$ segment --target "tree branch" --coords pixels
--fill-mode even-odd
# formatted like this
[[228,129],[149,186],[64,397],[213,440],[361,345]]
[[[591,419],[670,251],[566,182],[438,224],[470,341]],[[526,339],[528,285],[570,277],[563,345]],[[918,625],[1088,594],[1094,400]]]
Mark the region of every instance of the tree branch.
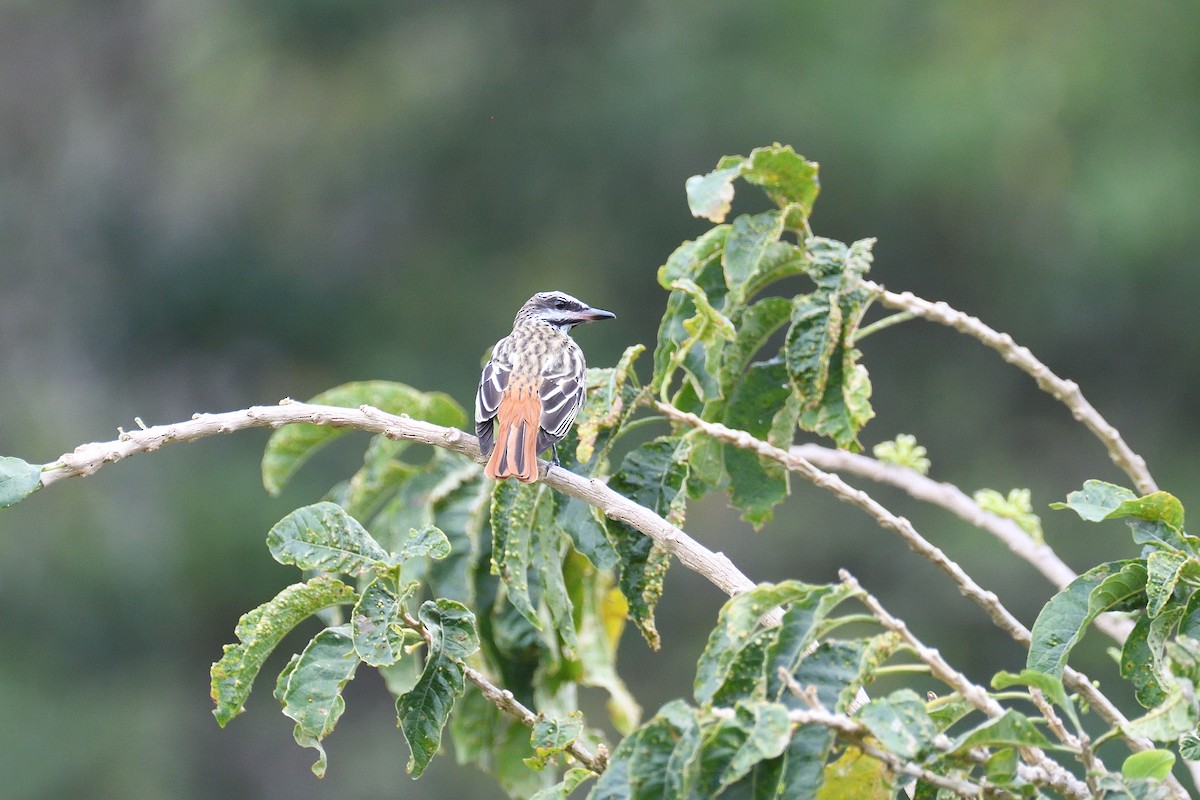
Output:
[[[864,491],[853,488],[835,474],[825,472],[799,456],[758,439],[745,431],[728,428],[722,424],[704,421],[694,414],[682,411],[666,403],[654,402],[654,406],[671,419],[698,428],[714,438],[777,462],[818,486],[832,492],[836,497],[865,511],[882,527],[897,533],[912,550],[933,563],[949,576],[962,594],[986,612],[994,624],[1027,649],[1031,640],[1029,631],[999,600],[995,593],[985,590],[942,551],[920,535],[908,520],[893,514]],[[1068,666],[1063,673],[1065,683],[1084,697],[1102,719],[1114,728],[1122,731],[1129,721],[1105,695],[1100,692],[1086,675]],[[1154,748],[1153,742],[1145,738],[1124,737],[1131,749],[1138,751]],[[1176,780],[1172,787],[1182,797],[1188,796]]]
[[[935,481],[908,467],[887,463],[862,455],[808,443],[790,448],[791,452],[826,471],[851,473],[900,488],[914,498],[940,507],[999,539],[1016,555],[1034,567],[1056,587],[1062,589],[1078,576],[1062,561],[1049,545],[1037,542],[1014,521],[984,510],[968,495],[953,484]],[[1104,613],[1095,620],[1095,626],[1119,643],[1124,643],[1133,626],[1127,618]]]
[[1025,347],[1017,345],[1010,335],[992,329],[977,318],[955,309],[943,302],[930,302],[907,292],[897,294],[872,281],[862,280],[860,285],[876,294],[883,305],[947,326],[972,337],[998,352],[1003,358],[1034,378],[1038,386],[1068,407],[1075,419],[1083,423],[1104,444],[1114,464],[1130,478],[1141,495],[1157,492],[1157,486],[1147,468],[1145,461],[1126,444],[1116,429],[1086,400],[1075,382],[1058,377]]
[[[242,410],[215,414],[197,414],[189,421],[122,431],[116,441],[84,444],[43,467],[41,483],[44,487],[70,477],[91,475],[103,466],[134,455],[156,451],[165,444],[191,441],[258,427],[277,428],[287,424],[304,423],[360,430],[448,449],[483,463],[476,438],[462,431],[387,413],[367,405],[353,408],[316,405],[285,400],[276,406],[257,406]],[[686,567],[699,573],[731,597],[756,585],[722,553],[712,551],[652,511],[615,492],[598,479],[586,478],[539,460],[539,476],[549,487],[597,508],[609,518],[627,524],[646,535],[678,559]]]

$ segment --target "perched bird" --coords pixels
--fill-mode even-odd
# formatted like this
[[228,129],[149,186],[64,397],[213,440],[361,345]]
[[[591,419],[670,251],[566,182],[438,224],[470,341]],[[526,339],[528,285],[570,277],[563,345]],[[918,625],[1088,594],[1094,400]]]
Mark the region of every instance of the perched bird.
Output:
[[490,457],[484,470],[487,477],[497,480],[515,476],[520,482],[533,482],[537,477],[537,455],[553,447],[554,463],[558,463],[556,444],[563,439],[584,401],[586,366],[582,350],[567,333],[575,326],[590,321],[614,318],[614,313],[594,308],[560,291],[537,293],[522,306],[515,319],[512,332],[495,344],[490,359],[483,370],[476,399],[476,430],[482,454]]

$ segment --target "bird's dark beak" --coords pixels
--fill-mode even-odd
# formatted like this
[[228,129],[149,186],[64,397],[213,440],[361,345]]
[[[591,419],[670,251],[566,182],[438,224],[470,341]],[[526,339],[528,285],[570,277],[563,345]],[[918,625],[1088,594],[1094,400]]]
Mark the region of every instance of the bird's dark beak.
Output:
[[589,308],[587,311],[581,312],[578,315],[581,322],[588,322],[615,318],[615,314],[605,310],[593,308]]

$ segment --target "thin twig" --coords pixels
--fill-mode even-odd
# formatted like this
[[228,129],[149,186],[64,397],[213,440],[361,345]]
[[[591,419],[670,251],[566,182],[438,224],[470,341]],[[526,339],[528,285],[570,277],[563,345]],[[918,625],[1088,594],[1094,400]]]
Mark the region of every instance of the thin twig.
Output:
[[[277,428],[287,424],[304,423],[363,430],[392,438],[410,440],[455,451],[482,463],[477,438],[462,431],[387,413],[372,407],[346,408],[285,401],[277,406],[257,406],[242,410],[215,414],[196,414],[192,420],[125,432],[115,441],[85,444],[43,466],[41,485],[45,487],[69,477],[91,475],[103,466],[137,454],[153,452],[165,444],[190,441],[257,427]],[[714,552],[650,510],[617,493],[597,479],[583,477],[540,460],[539,473],[546,485],[595,507],[611,519],[626,523],[655,541],[688,568],[700,574],[728,595],[736,595],[756,585],[722,553]]]
[[916,315],[908,311],[902,311],[875,321],[854,331],[850,344],[854,345],[876,332],[883,330],[894,325],[908,321],[914,318]]
[[860,285],[876,294],[883,305],[947,326],[972,337],[998,352],[1005,359],[1032,377],[1039,387],[1067,406],[1074,418],[1083,423],[1105,446],[1114,464],[1130,478],[1142,495],[1157,491],[1157,486],[1147,468],[1145,461],[1126,444],[1117,430],[1086,400],[1075,382],[1058,377],[1025,347],[1017,345],[1009,334],[995,331],[977,318],[955,309],[943,302],[930,302],[908,292],[894,293],[871,281],[863,280]]
[[[914,498],[940,507],[949,511],[972,525],[996,537],[1015,554],[1043,574],[1051,584],[1061,590],[1078,576],[1048,544],[1037,542],[1014,521],[985,510],[968,495],[953,484],[935,481],[909,467],[886,463],[871,457],[810,443],[791,447],[792,453],[811,462],[825,471],[848,472],[899,488]],[[1128,618],[1104,613],[1095,620],[1096,627],[1119,643],[1126,641],[1133,624]]]

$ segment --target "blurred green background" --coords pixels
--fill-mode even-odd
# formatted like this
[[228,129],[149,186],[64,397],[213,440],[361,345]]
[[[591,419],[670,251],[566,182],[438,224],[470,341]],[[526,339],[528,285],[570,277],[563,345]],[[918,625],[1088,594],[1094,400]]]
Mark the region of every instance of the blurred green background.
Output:
[[[879,236],[874,279],[955,305],[1010,333],[1082,390],[1148,461],[1160,484],[1196,507],[1200,272],[1195,198],[1200,166],[1200,4],[811,2],[807,3],[398,2],[394,0],[3,0],[0,24],[0,453],[45,463],[81,442],[114,438],[117,429],[312,394],[345,381],[381,377],[448,392],[469,406],[483,350],[507,331],[516,307],[534,291],[559,288],[619,314],[616,322],[579,331],[592,365],[610,365],[628,343],[652,343],[665,299],[654,272],[675,246],[706,228],[687,214],[682,183],[723,156],[780,140],[823,165],[813,229],[841,240]],[[331,739],[329,777],[318,782],[263,682],[244,714],[222,733],[210,714],[208,671],[241,614],[296,578],[270,559],[263,542],[269,525],[347,473],[366,438],[346,442],[306,468],[282,498],[267,498],[257,475],[264,431],[168,448],[56,486],[0,514],[0,794],[8,798],[335,798],[500,796],[492,781],[443,757],[415,784],[403,774],[407,751],[379,677],[364,668],[348,690],[348,710]],[[878,415],[862,436],[867,446],[907,431],[930,449],[934,477],[973,489],[1030,486],[1050,540],[1077,569],[1134,552],[1122,525],[1087,526],[1045,507],[1091,477],[1123,482],[1098,443],[1028,379],[977,344],[923,323],[909,323],[863,343]],[[688,530],[760,579],[832,580],[843,565],[927,640],[979,681],[1023,659],[941,576],[858,512],[798,483],[772,526],[753,534],[716,498],[692,506]],[[621,660],[646,710],[689,691],[695,661],[722,597],[676,564],[660,609],[661,653],[627,633]],[[1051,588],[992,541],[947,516],[868,485],[1031,623]],[[1114,686],[1100,637],[1089,636],[1080,663]]]

